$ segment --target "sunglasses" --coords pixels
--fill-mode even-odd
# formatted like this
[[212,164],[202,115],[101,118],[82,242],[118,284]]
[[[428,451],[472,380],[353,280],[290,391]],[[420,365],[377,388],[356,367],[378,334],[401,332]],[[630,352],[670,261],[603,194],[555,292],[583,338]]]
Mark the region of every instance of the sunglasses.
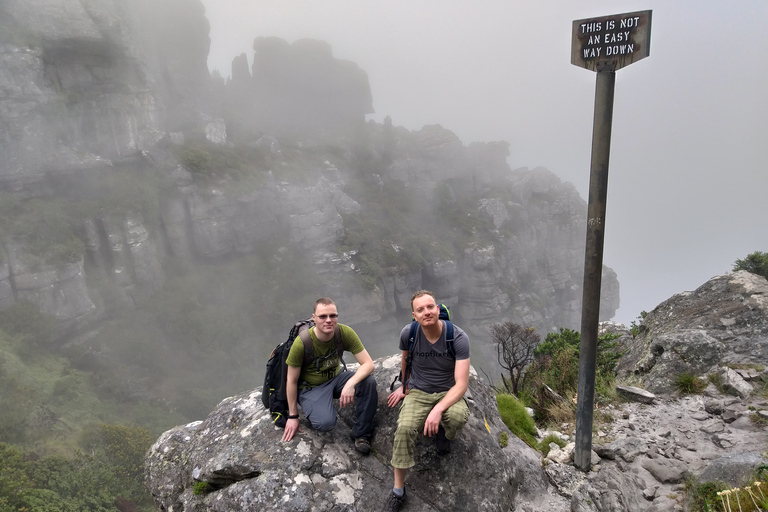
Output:
[[316,315],[317,318],[323,321],[327,319],[328,318],[332,319],[336,319],[338,316],[338,314],[324,314],[320,315]]

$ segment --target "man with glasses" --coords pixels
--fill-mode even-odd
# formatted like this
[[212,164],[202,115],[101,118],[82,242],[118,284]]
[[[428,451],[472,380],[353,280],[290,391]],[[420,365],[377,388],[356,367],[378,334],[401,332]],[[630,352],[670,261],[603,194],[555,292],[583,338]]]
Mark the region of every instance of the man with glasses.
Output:
[[[298,409],[299,404],[313,429],[324,432],[332,430],[337,420],[337,412],[333,405],[333,399],[338,397],[340,407],[356,404],[356,420],[352,430],[355,449],[362,454],[369,454],[373,432],[373,419],[376,411],[378,398],[376,383],[372,375],[374,363],[358,336],[351,327],[338,323],[338,313],[335,303],[327,297],[316,300],[313,318],[315,325],[309,329],[314,352],[312,365],[304,366],[304,344],[300,337],[295,338],[286,361],[288,365],[286,388],[289,412],[282,440],[286,442],[291,440],[296,432],[300,431]],[[335,338],[337,327],[345,351],[352,352],[360,366],[354,372],[340,369],[340,359]]]

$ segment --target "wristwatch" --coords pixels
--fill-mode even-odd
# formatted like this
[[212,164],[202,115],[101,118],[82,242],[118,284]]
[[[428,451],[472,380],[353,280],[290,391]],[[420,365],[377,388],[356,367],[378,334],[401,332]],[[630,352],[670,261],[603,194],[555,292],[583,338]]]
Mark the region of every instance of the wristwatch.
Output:
[[287,417],[287,419],[299,419],[299,414],[291,415],[289,414]]

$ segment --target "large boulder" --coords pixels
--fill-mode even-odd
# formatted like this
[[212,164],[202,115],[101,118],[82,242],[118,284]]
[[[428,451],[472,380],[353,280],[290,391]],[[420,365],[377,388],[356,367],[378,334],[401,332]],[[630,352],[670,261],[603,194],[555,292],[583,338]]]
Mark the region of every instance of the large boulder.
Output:
[[677,294],[659,305],[646,316],[636,338],[623,337],[626,350],[617,369],[619,376],[633,378],[641,387],[653,392],[668,392],[674,389],[675,377],[685,373],[698,376],[719,372],[718,367],[731,365],[762,367],[768,358],[768,280],[744,270],[714,277],[694,291]]
[[[303,431],[287,444],[280,441],[283,431],[274,426],[260,399],[259,389],[224,399],[204,421],[177,427],[161,435],[149,451],[146,462],[147,485],[160,510],[230,511],[235,510],[370,511],[379,509],[391,490],[393,474],[389,464],[398,411],[386,405],[390,382],[399,370],[399,355],[375,361],[379,398],[376,433],[371,456],[365,457],[355,452],[350,439],[353,412],[350,408],[342,410],[336,427],[329,433],[316,433],[302,420]],[[541,465],[541,456],[509,432],[499,418],[493,391],[472,375],[467,398],[471,412],[470,420],[453,444],[452,452],[444,457],[437,455],[432,439],[420,438],[416,446],[417,465],[407,473],[409,511],[459,510],[471,505],[480,511],[537,510],[557,501],[565,508],[564,500],[553,495]],[[510,437],[507,447],[499,446],[502,431]]]

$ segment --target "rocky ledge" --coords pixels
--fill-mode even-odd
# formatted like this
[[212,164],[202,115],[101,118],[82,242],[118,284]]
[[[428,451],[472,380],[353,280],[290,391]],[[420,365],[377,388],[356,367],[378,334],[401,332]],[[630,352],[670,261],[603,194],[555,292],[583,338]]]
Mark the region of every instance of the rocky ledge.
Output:
[[[161,511],[293,510],[298,511],[350,511],[362,512],[379,510],[391,490],[393,475],[389,463],[398,411],[386,405],[390,385],[399,367],[399,356],[375,360],[379,397],[376,432],[370,456],[362,456],[354,450],[351,440],[352,409],[343,409],[335,428],[330,433],[319,433],[302,424],[303,432],[287,443],[281,442],[282,430],[273,426],[257,390],[226,399],[203,421],[177,427],[164,433],[150,449],[146,463],[147,485]],[[417,444],[416,465],[408,474],[408,511],[464,510],[470,506],[480,511],[534,510],[566,510],[567,502],[549,483],[542,466],[540,455],[509,432],[499,417],[493,390],[472,375],[468,395],[471,417],[447,456],[438,456],[432,440],[422,438]],[[499,445],[502,432],[507,433],[509,441],[506,447]]]

